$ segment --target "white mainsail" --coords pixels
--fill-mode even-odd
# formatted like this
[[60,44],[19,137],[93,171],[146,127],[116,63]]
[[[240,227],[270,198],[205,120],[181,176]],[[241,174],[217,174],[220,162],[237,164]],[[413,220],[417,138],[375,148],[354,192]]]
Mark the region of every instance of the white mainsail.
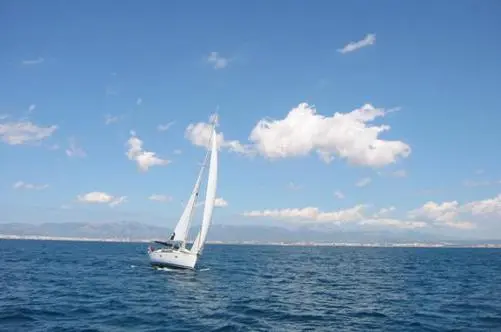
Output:
[[203,216],[201,228],[195,240],[191,249],[191,253],[201,254],[208,232],[212,217],[215,201],[217,183],[218,161],[217,138],[214,126],[212,129],[212,142],[210,163],[208,175],[208,181],[207,185]]
[[208,150],[201,168],[196,182],[194,188],[186,206],[181,217],[176,226],[174,230],[174,241],[182,241],[184,246],[187,240],[189,229],[193,214],[193,211],[195,207],[199,192],[201,181],[202,176],[209,156],[210,150]]

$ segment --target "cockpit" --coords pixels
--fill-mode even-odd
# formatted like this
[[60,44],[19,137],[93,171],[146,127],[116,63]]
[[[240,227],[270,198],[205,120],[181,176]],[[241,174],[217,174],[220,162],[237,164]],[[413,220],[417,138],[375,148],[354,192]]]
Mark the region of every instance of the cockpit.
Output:
[[177,250],[181,249],[182,243],[181,241],[169,241],[165,242],[161,241],[156,241],[154,242],[162,245],[165,247],[162,249],[171,250]]

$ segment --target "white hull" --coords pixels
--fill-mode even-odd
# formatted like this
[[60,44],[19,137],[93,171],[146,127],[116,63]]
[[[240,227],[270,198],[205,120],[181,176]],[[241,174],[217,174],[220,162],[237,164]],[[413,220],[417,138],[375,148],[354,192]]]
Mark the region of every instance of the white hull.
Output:
[[157,266],[178,268],[189,269],[194,269],[197,261],[198,255],[190,252],[186,250],[159,249],[154,251],[149,252],[150,261],[152,265]]

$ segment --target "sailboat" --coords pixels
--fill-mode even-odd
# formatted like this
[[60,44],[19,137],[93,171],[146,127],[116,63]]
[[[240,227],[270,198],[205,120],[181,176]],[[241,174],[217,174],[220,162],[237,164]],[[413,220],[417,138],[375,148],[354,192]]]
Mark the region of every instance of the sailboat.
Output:
[[[153,266],[169,267],[187,269],[194,269],[198,259],[202,253],[211,222],[215,204],[218,169],[218,155],[216,129],[217,116],[215,116],[212,122],[209,147],[199,172],[198,177],[190,197],[180,218],[175,228],[168,241],[153,241],[164,246],[159,249],[148,248],[148,255]],[[187,244],[190,226],[197,199],[200,191],[201,179],[209,160],[209,166],[206,193],[202,221],[200,229],[190,249],[188,249]]]

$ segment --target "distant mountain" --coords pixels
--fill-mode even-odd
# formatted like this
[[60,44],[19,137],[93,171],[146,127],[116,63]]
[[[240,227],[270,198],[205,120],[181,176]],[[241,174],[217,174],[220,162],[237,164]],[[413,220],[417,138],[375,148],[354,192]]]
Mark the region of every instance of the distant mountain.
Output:
[[[406,242],[439,242],[448,239],[433,237],[432,235],[406,230],[396,230],[392,232],[384,231],[343,231],[339,229],[323,230],[317,230],[305,227],[293,229],[274,226],[246,225],[216,225],[211,226],[208,237],[208,241],[237,242],[251,241],[260,242],[333,242],[382,243],[387,242],[391,243]],[[12,223],[0,224],[0,235],[63,237],[99,239],[128,239],[132,241],[144,240],[165,239],[169,236],[172,230],[168,228],[135,222],[122,221],[124,222],[92,223],[80,223],[76,222],[58,223],[46,223],[38,225],[23,223]],[[198,226],[192,228],[190,234],[195,235],[198,230]]]
[[7,235],[11,235],[26,236],[30,235],[39,236],[62,237],[89,238],[104,239],[129,238],[137,240],[142,240],[165,236],[170,232],[167,228],[134,222],[119,222],[97,223],[66,222],[68,223],[45,223],[38,225],[23,223],[14,223],[0,224],[0,234]]

